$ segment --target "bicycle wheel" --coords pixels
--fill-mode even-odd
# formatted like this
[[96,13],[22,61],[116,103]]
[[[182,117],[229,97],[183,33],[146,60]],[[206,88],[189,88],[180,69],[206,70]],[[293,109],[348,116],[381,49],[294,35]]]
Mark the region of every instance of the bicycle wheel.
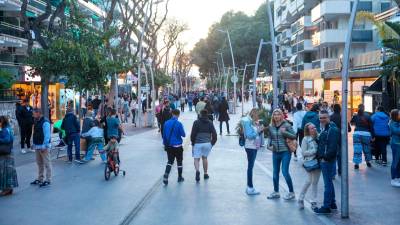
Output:
[[110,177],[111,171],[109,167],[108,162],[105,166],[104,174],[106,182],[107,181],[111,178]]

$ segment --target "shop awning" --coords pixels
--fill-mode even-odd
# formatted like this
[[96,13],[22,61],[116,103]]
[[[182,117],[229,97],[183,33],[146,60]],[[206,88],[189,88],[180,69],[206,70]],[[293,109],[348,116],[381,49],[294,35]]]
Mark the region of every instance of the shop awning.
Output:
[[376,81],[369,86],[366,90],[367,94],[369,91],[370,93],[373,92],[377,92],[381,93],[382,91],[382,76],[380,76]]
[[290,61],[289,59],[289,64],[294,64],[297,57],[297,53],[296,55],[291,56]]
[[[354,71],[350,71],[349,76],[349,78],[368,78],[379,77],[382,71],[381,69],[378,69],[374,70],[364,70]],[[323,78],[332,79],[337,78],[341,78],[342,75],[341,72],[335,72],[331,73],[324,73]]]
[[321,79],[321,69],[317,68],[319,69],[313,69],[305,70],[300,72],[300,79],[303,80],[310,80]]

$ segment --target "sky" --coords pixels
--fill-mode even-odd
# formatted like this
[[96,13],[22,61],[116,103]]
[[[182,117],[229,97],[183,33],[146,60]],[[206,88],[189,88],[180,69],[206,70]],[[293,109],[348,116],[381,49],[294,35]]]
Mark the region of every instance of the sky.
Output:
[[207,37],[209,27],[214,23],[219,21],[224,13],[231,10],[238,11],[242,11],[249,15],[253,15],[258,8],[266,0],[170,0],[169,9],[169,17],[177,19],[188,24],[189,30],[184,33],[181,38],[182,41],[187,43],[187,50],[191,50],[200,39]]

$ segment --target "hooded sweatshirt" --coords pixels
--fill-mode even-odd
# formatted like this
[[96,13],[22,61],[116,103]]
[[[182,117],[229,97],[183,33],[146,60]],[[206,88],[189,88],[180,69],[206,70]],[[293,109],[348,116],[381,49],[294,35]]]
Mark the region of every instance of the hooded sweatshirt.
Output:
[[202,117],[200,118],[194,122],[191,133],[191,139],[192,145],[200,143],[210,143],[213,145],[216,143],[217,139],[217,134],[215,128],[213,124],[208,118],[209,117]]
[[381,136],[385,137],[390,136],[389,120],[390,120],[389,116],[386,113],[382,112],[376,112],[371,118],[373,124],[374,134],[377,136]]

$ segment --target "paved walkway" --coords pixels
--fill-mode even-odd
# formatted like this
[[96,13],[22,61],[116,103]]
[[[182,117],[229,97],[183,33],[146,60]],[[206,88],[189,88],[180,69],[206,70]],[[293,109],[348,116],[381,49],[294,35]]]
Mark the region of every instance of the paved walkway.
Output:
[[[360,171],[354,172],[350,163],[350,220],[341,220],[339,212],[329,217],[315,215],[308,207],[304,210],[298,210],[296,201],[267,200],[265,196],[273,190],[271,152],[264,150],[259,152],[254,172],[254,186],[261,191],[261,195],[249,197],[244,193],[246,186],[246,154],[238,145],[237,136],[218,136],[218,141],[210,156],[209,180],[195,184],[194,171],[188,139],[185,140],[184,174],[185,182],[177,184],[176,167],[170,177],[170,181],[167,187],[162,186],[161,181],[166,159],[159,135],[155,129],[124,138],[121,145],[122,169],[128,170],[126,177],[114,177],[108,182],[104,181],[103,173],[104,167],[98,159],[86,165],[69,165],[60,160],[53,160],[54,176],[52,187],[42,189],[28,185],[36,174],[36,164],[27,163],[17,168],[20,186],[12,197],[0,198],[0,225],[69,225],[82,224],[117,225],[121,224],[154,225],[170,225],[203,224],[207,225],[228,224],[249,225],[278,224],[396,224],[400,221],[399,208],[400,189],[392,188],[389,184],[389,167],[374,166],[371,170],[361,166]],[[292,162],[290,167],[296,193],[299,191],[304,181],[305,173],[300,162]],[[188,135],[193,121],[196,117],[194,113],[184,112],[182,119]],[[335,182],[337,197],[340,204],[340,182],[337,178]],[[233,133],[239,116],[232,116],[231,127]],[[321,178],[319,186],[319,202],[322,202],[323,183]],[[286,185],[281,177],[281,190],[285,191]]]

